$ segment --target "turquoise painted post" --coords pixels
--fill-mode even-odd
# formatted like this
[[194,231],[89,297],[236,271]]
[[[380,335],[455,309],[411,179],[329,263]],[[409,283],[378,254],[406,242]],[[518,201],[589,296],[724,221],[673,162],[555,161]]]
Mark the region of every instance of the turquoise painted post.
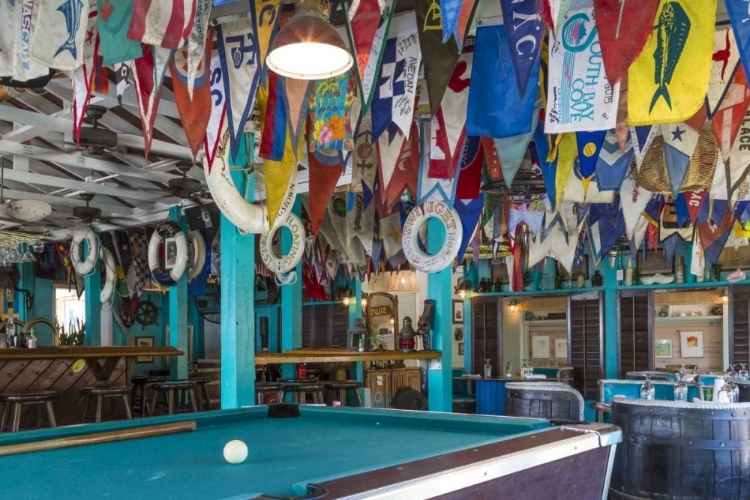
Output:
[[[440,360],[441,367],[437,369],[428,369],[428,406],[430,411],[452,412],[452,352],[451,348],[452,322],[452,305],[453,291],[451,279],[452,271],[450,267],[428,275],[428,283],[427,298],[436,300],[436,307],[434,324],[432,330],[432,348],[442,353]],[[444,239],[438,229],[440,222],[429,218],[427,230],[427,252],[434,253],[442,247]],[[421,312],[418,304],[418,314]]]
[[617,378],[619,369],[618,364],[618,354],[617,350],[618,338],[618,298],[617,269],[610,266],[608,257],[604,257],[603,261],[604,307],[603,315],[604,319],[604,335],[605,367],[605,376],[610,379]]
[[[362,297],[362,283],[356,276],[353,280],[354,297],[351,299],[349,307],[349,327],[353,327],[356,320],[363,318]],[[350,373],[350,377],[354,380],[361,382],[364,382],[364,377],[363,362],[358,362],[353,364],[352,373]],[[363,388],[360,392],[360,397],[364,402],[364,391]]]
[[[169,287],[168,298],[169,326],[169,345],[185,353],[185,355],[170,359],[170,375],[173,380],[184,379],[188,377],[188,353],[187,324],[188,313],[187,294],[187,270],[173,287]],[[187,230],[186,221],[182,215],[180,207],[175,206],[170,209],[169,219],[178,223],[185,232]]]
[[[96,264],[92,273],[84,277],[85,303],[85,312],[86,318],[84,336],[84,345],[89,346],[97,346],[101,345],[101,304],[100,300],[101,278],[100,266]],[[89,251],[88,246],[84,241],[84,256]]]
[[[29,293],[35,293],[36,284],[35,281],[35,263],[27,263],[19,264],[20,278],[18,288],[27,292],[22,293],[17,291],[14,295],[14,307],[18,314],[19,320],[25,323],[30,319],[34,317],[34,311],[27,311],[26,306],[26,300]],[[22,245],[22,250],[24,253],[27,249],[27,245]]]
[[[301,261],[295,268],[297,278],[294,283],[281,286],[281,308],[282,312],[281,325],[281,352],[302,347],[302,266]],[[283,231],[282,236],[282,253],[285,254],[291,249],[292,241],[291,233]],[[282,369],[282,376],[290,379],[296,375],[294,364],[283,364]],[[299,216],[301,212],[301,197],[297,196],[292,212]]]

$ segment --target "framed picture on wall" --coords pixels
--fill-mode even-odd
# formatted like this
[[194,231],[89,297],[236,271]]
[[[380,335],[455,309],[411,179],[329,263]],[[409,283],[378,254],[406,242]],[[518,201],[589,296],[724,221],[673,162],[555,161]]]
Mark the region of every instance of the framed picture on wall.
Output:
[[568,353],[568,342],[567,338],[559,338],[554,340],[554,350],[556,359],[567,359]]
[[463,311],[463,301],[459,300],[453,300],[453,324],[463,324],[464,320]]
[[672,340],[666,339],[660,339],[655,341],[654,352],[655,358],[673,358],[673,344]]
[[177,248],[176,237],[170,238],[165,238],[164,249],[165,249],[164,268],[167,270],[173,269],[175,267],[177,259]]
[[651,275],[659,273],[664,274],[669,274],[673,273],[673,261],[668,259],[665,252],[661,251],[649,251],[645,254],[645,258],[640,252],[639,254],[637,267],[639,275]]
[[[154,336],[146,336],[144,337],[136,337],[135,342],[137,347],[154,347]],[[139,356],[135,358],[137,363],[154,363],[154,356]]]
[[703,331],[680,331],[680,338],[681,342],[680,347],[681,353],[681,357],[686,358],[690,357],[694,358],[699,357],[704,357],[704,344]]
[[532,338],[532,358],[537,359],[550,359],[550,337],[546,335],[539,335]]
[[458,345],[458,354],[459,356],[463,356],[464,354],[464,344],[463,342],[459,342]]

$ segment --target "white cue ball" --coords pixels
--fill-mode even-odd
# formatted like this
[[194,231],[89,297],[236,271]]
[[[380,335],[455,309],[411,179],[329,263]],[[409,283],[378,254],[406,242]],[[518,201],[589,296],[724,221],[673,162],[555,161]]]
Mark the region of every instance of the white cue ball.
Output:
[[238,464],[244,462],[248,455],[248,449],[246,444],[240,440],[232,440],[225,445],[223,451],[223,455],[226,461],[231,464]]

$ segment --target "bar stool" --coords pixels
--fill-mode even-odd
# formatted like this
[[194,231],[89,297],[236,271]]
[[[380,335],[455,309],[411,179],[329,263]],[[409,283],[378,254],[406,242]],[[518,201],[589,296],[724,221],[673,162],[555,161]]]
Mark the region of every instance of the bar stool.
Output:
[[47,412],[47,419],[50,427],[57,427],[53,406],[53,401],[57,399],[59,394],[57,391],[42,391],[38,392],[19,394],[0,394],[0,403],[5,403],[5,407],[0,425],[0,433],[4,430],[12,409],[11,432],[19,432],[23,406],[29,404],[37,405],[40,426],[42,421],[42,413],[40,405],[45,404]]
[[191,377],[188,379],[175,380],[174,382],[193,382],[196,386],[196,393],[197,397],[196,400],[198,408],[202,411],[206,411],[210,410],[210,397],[207,385],[212,380],[207,377]]
[[345,381],[328,381],[324,383],[326,392],[331,391],[335,391],[334,400],[339,400],[343,406],[347,395],[347,391],[353,391],[355,398],[357,407],[361,407],[363,406],[359,390],[363,385],[361,382],[344,380]]
[[165,382],[169,381],[169,376],[135,376],[131,378],[132,385],[131,398],[132,412],[140,411],[140,416],[145,417],[148,412],[148,394],[149,384],[155,382]]
[[318,378],[314,376],[308,376],[303,378],[282,378],[277,380],[277,382],[285,384],[290,383],[318,383]]
[[115,399],[121,399],[124,405],[127,420],[132,420],[132,416],[129,398],[128,397],[129,389],[126,387],[86,387],[81,389],[81,394],[85,396],[84,410],[83,411],[82,422],[86,424],[90,398],[96,398],[96,404],[95,422],[98,423],[102,421],[102,406],[104,398]]
[[[191,411],[196,412],[198,411],[196,400],[196,383],[188,380],[186,381],[179,381],[157,382],[148,384],[148,388],[154,391],[149,416],[154,416],[156,412],[156,408],[160,395],[167,408],[168,415],[175,414],[175,393],[177,391],[178,403],[183,403],[186,396],[190,402]],[[177,409],[179,411],[180,404]]]
[[284,384],[268,382],[261,382],[255,384],[257,404],[262,405],[266,404],[265,397],[266,399],[266,394],[275,394],[277,404],[283,402]]
[[313,404],[324,404],[323,390],[324,388],[323,384],[313,383],[301,383],[286,383],[283,385],[284,399],[289,394],[291,394],[292,400],[293,403],[302,404],[306,404],[306,398],[309,393],[312,397]]

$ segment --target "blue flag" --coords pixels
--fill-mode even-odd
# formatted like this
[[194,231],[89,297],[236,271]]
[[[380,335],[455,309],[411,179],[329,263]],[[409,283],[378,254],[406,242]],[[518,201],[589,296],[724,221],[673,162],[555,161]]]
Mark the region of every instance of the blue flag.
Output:
[[630,134],[626,151],[622,151],[619,146],[617,136],[614,130],[609,130],[607,134],[601,148],[595,171],[598,184],[600,190],[619,190],[627,173],[634,155]]
[[547,136],[544,132],[544,125],[542,120],[539,120],[534,136],[534,145],[545,186],[552,209],[556,208],[556,186],[557,164],[557,156],[552,161],[548,161],[548,157],[550,149]]
[[750,53],[750,11],[747,0],[725,0],[725,4],[739,50],[744,70],[746,75],[750,75],[750,60],[747,55]]
[[[528,85],[539,62],[543,36],[545,32],[542,20],[536,5],[537,0],[501,0],[501,6],[507,31],[507,38],[517,78],[516,79],[519,95],[525,95]],[[536,86],[536,77],[532,83]]]
[[463,258],[464,254],[468,245],[474,236],[476,227],[483,210],[484,204],[484,195],[480,194],[479,198],[472,200],[467,200],[457,199],[454,204],[454,207],[459,216],[463,227],[462,239],[457,256],[459,263]]

